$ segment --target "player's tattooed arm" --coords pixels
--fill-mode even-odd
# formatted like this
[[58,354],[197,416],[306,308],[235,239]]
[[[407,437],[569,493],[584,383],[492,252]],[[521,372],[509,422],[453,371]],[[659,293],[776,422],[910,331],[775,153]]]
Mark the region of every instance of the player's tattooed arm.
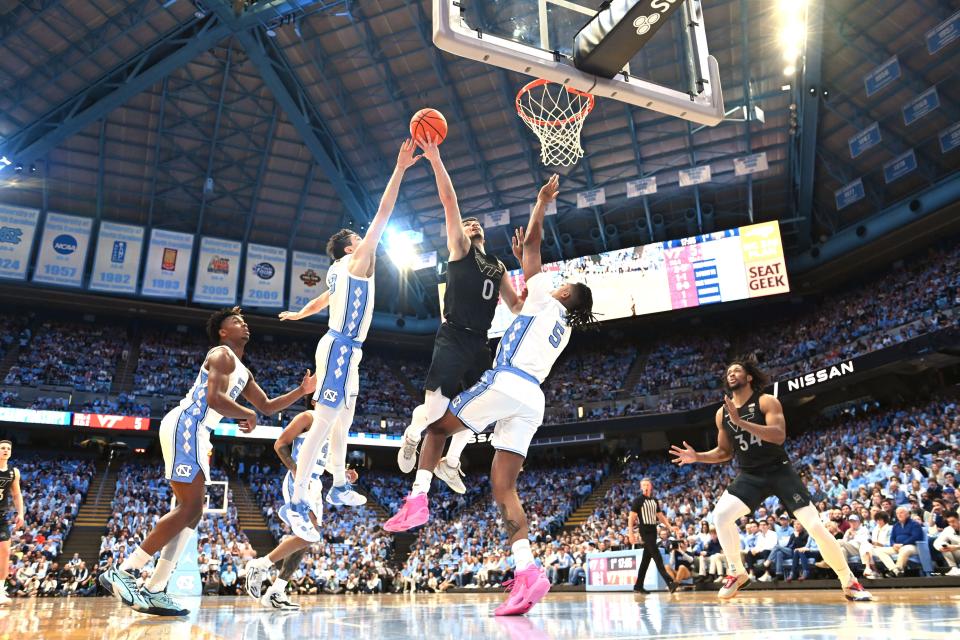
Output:
[[292,445],[288,444],[284,445],[278,442],[275,445],[274,449],[283,465],[295,475],[297,471],[296,463],[292,455]]
[[505,504],[501,503],[497,503],[499,508],[504,527],[508,535],[508,539],[511,538],[519,532],[521,528],[521,524],[517,521],[509,518]]

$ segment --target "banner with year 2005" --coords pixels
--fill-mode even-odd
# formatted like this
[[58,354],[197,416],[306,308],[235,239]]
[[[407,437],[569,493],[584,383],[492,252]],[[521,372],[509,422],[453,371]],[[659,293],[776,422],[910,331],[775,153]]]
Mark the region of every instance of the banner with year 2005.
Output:
[[40,248],[32,281],[71,287],[81,287],[93,220],[89,218],[53,213],[47,213]]
[[157,229],[153,229],[151,232],[146,264],[144,271],[141,294],[147,296],[181,299],[186,299],[186,287],[192,252],[194,235]]
[[[313,299],[327,289],[326,282],[326,274],[330,264],[329,256],[293,251],[291,262],[290,292],[289,307],[293,310],[299,310]],[[326,314],[327,309],[321,313]]]
[[136,293],[137,282],[143,247],[144,227],[103,221],[100,225],[93,269],[89,284],[90,290],[124,293]]
[[244,284],[242,304],[246,306],[277,308],[282,308],[285,300],[285,293],[284,281],[286,271],[287,251],[283,248],[252,244],[247,244]]
[[39,210],[16,207],[0,203],[0,278],[20,280],[25,280],[28,264],[39,214]]
[[242,242],[210,237],[202,237],[200,243],[193,296],[193,302],[226,305],[232,305],[236,303],[242,245]]

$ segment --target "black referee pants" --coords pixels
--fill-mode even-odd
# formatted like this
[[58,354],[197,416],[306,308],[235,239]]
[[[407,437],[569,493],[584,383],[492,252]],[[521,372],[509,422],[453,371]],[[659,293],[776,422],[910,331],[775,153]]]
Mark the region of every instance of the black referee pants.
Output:
[[659,573],[667,584],[671,583],[672,579],[667,572],[660,552],[657,543],[657,538],[656,529],[652,528],[648,530],[641,528],[640,535],[644,552],[640,564],[637,576],[637,584],[642,585],[651,560],[652,559],[656,566]]

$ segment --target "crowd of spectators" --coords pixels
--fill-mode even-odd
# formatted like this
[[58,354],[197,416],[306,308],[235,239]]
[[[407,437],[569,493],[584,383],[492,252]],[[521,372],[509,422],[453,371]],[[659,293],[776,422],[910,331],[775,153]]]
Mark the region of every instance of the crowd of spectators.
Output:
[[95,472],[95,465],[89,461],[63,458],[53,459],[28,458],[12,460],[12,464],[21,471],[20,486],[25,506],[24,527],[15,528],[11,517],[10,568],[6,588],[9,596],[31,596],[84,595],[91,587],[89,568],[79,560],[61,565],[57,562]]
[[[110,517],[107,522],[105,535],[101,539],[98,570],[102,571],[119,564],[135,550],[159,519],[169,510],[172,493],[162,466],[129,461],[120,468]],[[236,594],[238,584],[230,584],[231,567],[242,580],[242,567],[257,554],[239,526],[237,512],[233,502],[232,490],[228,490],[228,507],[225,514],[205,513],[197,526],[198,542],[198,556],[201,578],[205,583],[210,573],[215,571],[221,594]],[[222,485],[212,485],[208,488],[210,509],[223,504]],[[152,573],[155,565],[152,559],[135,575],[140,583],[145,582]],[[211,469],[211,480],[225,480],[226,476],[220,469]],[[227,574],[227,583],[222,578],[223,574]]]
[[[288,586],[289,592],[303,594],[330,593],[380,593],[390,590],[395,581],[395,573],[390,561],[394,538],[381,529],[381,519],[371,506],[351,507],[336,507],[324,502],[321,528],[322,540],[311,548],[303,557]],[[249,485],[259,504],[264,518],[277,541],[290,534],[289,526],[278,517],[277,513],[282,503],[281,483],[287,472],[278,465],[252,466],[247,477]],[[326,491],[330,486],[330,477],[326,476]]]
[[[417,539],[400,573],[398,590],[441,592],[453,587],[474,588],[499,585],[513,576],[513,562],[497,508],[488,490],[488,477],[481,475],[471,476],[468,485],[470,493],[460,500],[461,507],[443,511],[445,486],[431,492],[431,521],[417,532]],[[601,463],[586,463],[564,468],[525,469],[518,479],[517,490],[526,511],[535,555],[547,556],[554,539],[558,536],[564,522],[582,501],[598,486],[609,469]],[[392,483],[375,495],[392,508],[399,506],[399,496],[404,495],[406,486],[402,483]],[[434,482],[434,488],[443,483]]]
[[30,387],[45,385],[69,387],[76,391],[109,392],[118,363],[128,357],[129,349],[125,331],[117,327],[90,323],[79,326],[73,323],[44,321],[22,331],[20,352],[17,361],[6,374],[3,384]]
[[[955,401],[940,398],[927,403],[883,408],[874,403],[843,411],[786,442],[787,451],[806,483],[826,523],[840,539],[854,522],[865,529],[856,545],[848,548],[851,562],[872,577],[902,573],[904,567],[888,566],[880,556],[863,558],[860,542],[897,522],[897,508],[903,505],[906,517],[915,519],[926,529],[931,543],[947,528],[946,514],[957,509],[957,470],[960,466],[960,414]],[[628,546],[627,517],[641,477],[651,477],[665,513],[674,526],[660,531],[664,551],[676,565],[690,562],[694,576],[717,580],[725,569],[712,528],[711,508],[735,474],[735,464],[674,466],[663,452],[635,458],[626,464],[620,478],[600,501],[596,510],[579,529],[563,534],[554,544],[573,546],[580,541],[589,540],[592,549]],[[819,553],[812,541],[808,541],[774,496],[770,496],[756,512],[740,521],[744,550],[762,561],[752,569],[758,579],[801,578],[815,571]],[[765,563],[766,557],[777,545],[784,547],[779,554],[803,549],[791,573],[777,572],[775,562]],[[955,565],[935,548],[930,551],[944,573]],[[888,527],[872,546],[882,548],[890,544]],[[775,534],[776,545],[767,544],[775,537],[760,538],[761,524]]]
[[140,343],[139,356],[134,377],[134,387],[140,395],[184,395],[193,384],[203,360],[203,356],[209,347],[206,339],[201,337],[199,333],[151,330],[144,333]]

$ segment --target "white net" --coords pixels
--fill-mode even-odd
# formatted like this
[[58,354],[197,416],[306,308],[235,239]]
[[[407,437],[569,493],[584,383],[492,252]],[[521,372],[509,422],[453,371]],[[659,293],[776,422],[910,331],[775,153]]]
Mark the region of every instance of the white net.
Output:
[[576,163],[585,154],[579,138],[586,117],[594,108],[594,96],[547,80],[540,79],[532,82],[521,89],[517,96],[516,103],[518,114],[526,124],[537,136],[541,143],[541,160],[544,165],[555,165],[568,166]]

